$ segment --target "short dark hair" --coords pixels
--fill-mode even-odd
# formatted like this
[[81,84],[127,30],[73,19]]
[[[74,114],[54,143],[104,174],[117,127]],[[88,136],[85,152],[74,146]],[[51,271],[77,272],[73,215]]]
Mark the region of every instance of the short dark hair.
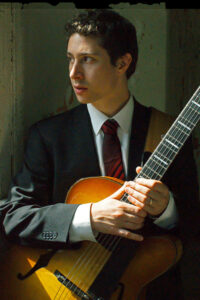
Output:
[[114,11],[107,9],[96,9],[94,10],[89,10],[80,14],[76,16],[66,24],[65,28],[67,32],[69,39],[72,34],[77,33],[86,36],[90,36],[98,38],[101,46],[107,50],[109,57],[110,55],[111,64],[115,65],[118,58],[119,58],[129,52],[132,56],[132,61],[126,73],[128,80],[135,71],[136,65],[138,57],[138,46],[137,41],[136,30],[133,24],[129,21]]

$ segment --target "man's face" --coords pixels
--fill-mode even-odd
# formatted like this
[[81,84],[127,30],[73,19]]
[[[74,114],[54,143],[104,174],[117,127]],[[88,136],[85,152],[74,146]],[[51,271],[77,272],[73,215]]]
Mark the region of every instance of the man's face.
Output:
[[97,101],[102,101],[102,99],[105,104],[110,98],[116,97],[115,92],[115,88],[117,85],[119,76],[117,70],[115,66],[111,65],[110,58],[106,50],[99,45],[98,39],[90,37],[86,37],[82,35],[75,33],[70,38],[68,44],[67,55],[69,59],[69,74],[73,88],[77,97],[78,101],[81,103],[94,103]]

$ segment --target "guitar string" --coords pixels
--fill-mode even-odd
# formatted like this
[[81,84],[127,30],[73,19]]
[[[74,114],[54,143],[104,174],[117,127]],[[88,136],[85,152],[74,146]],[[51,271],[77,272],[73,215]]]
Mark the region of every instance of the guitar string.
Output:
[[[150,173],[151,173],[151,172],[150,171]],[[109,253],[109,255],[110,255],[110,254]]]
[[[94,243],[92,246],[94,247],[88,247],[90,251],[88,252],[86,248],[87,255],[90,260],[94,257],[96,261],[100,262],[99,258],[96,254],[99,252],[100,256],[101,255],[100,258],[103,258],[101,259],[105,260],[109,257],[111,253],[108,253],[108,251],[105,251],[105,249],[99,247],[103,247],[99,245],[100,244]],[[83,259],[79,265],[78,264],[79,270],[81,267],[81,263],[82,265],[84,263]],[[105,236],[102,235],[100,240],[99,241],[99,242],[103,242],[102,239],[103,237],[105,241]],[[97,250],[97,252],[93,251],[94,249],[95,251],[95,247],[96,248],[100,248],[98,252],[98,249]],[[71,270],[69,274],[66,276],[70,276],[69,275],[73,270]],[[102,254],[101,252],[103,249],[103,257],[101,254]],[[74,279],[71,276],[70,280]],[[92,252],[92,256],[91,257],[90,252]],[[83,254],[82,257],[83,255],[85,260],[87,257],[86,258]],[[76,274],[78,272],[77,268],[76,270]],[[116,241],[115,240],[114,238],[112,242]],[[105,247],[109,246],[110,245],[105,245]],[[76,267],[75,265],[73,268],[74,270],[74,267]],[[114,237],[117,238],[117,237],[118,236]],[[81,256],[80,258],[82,258]],[[84,265],[83,267],[85,267]],[[75,275],[74,273],[73,275]],[[79,286],[80,288],[80,285]]]
[[[94,258],[96,261],[100,262],[97,256],[96,255],[95,251],[92,250],[97,250],[94,248],[99,248],[100,246],[99,244],[95,243],[91,245],[90,245],[87,247],[85,252],[87,252],[87,256],[81,255],[85,257],[83,258],[86,259],[88,255],[90,257],[88,257],[90,260]],[[80,265],[84,263],[83,259],[80,264],[78,266],[79,268],[75,270],[77,272],[73,274],[72,275],[70,278],[71,282],[73,279],[73,275],[75,276],[81,267],[82,266]],[[106,256],[110,254],[109,253],[105,251],[103,254],[105,254],[103,258],[104,259],[106,259]],[[74,271],[75,266],[76,268],[77,262],[74,267],[73,265],[73,268],[67,276],[68,278],[69,276],[69,274],[73,271]],[[68,290],[64,289],[63,292],[66,291],[68,295],[71,292]],[[72,283],[68,285],[69,290],[73,285]],[[80,283],[79,284],[78,282],[78,287],[81,288]],[[99,251],[96,252],[102,252],[100,251],[103,249],[99,249],[101,250]],[[87,250],[91,250],[89,252],[89,254]],[[92,255],[90,255],[90,252],[92,252]],[[83,286],[82,289],[84,290]],[[94,265],[94,260],[93,263]],[[75,283],[76,284],[77,286],[77,283]],[[101,253],[99,253],[101,254],[103,253]],[[80,258],[82,258],[81,256]],[[102,255],[101,256],[102,258]]]
[[180,132],[180,134],[181,134],[181,133]]

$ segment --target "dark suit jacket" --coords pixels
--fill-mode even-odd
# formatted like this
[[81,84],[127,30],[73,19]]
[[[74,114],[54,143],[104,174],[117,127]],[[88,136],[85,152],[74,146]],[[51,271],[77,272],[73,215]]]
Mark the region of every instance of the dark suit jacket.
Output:
[[[89,114],[85,105],[79,105],[78,107],[59,115],[41,121],[35,124],[31,127],[25,151],[24,162],[21,170],[13,180],[9,192],[8,200],[0,206],[0,212],[2,216],[4,229],[8,237],[21,243],[49,247],[66,247],[68,236],[69,227],[77,206],[78,205],[64,204],[67,192],[71,185],[81,178],[100,175],[100,171],[98,161]],[[198,197],[197,176],[192,151],[191,141],[188,141],[169,169],[163,180],[168,186],[173,193],[180,215],[180,227],[182,236],[189,236],[197,231],[199,207],[198,204]],[[140,165],[143,158],[144,147],[148,126],[151,109],[147,108],[135,101],[132,129],[130,144],[128,170],[128,176],[127,181],[132,179],[136,176],[135,168]]]

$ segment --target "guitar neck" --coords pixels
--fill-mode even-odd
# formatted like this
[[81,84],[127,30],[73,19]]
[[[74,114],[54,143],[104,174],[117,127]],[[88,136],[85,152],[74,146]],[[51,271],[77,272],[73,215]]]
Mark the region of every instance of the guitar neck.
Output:
[[136,178],[143,178],[159,180],[163,177],[168,168],[184,144],[197,124],[200,119],[200,86],[193,95],[177,118],[156,148],[152,154],[143,167],[141,171]]

